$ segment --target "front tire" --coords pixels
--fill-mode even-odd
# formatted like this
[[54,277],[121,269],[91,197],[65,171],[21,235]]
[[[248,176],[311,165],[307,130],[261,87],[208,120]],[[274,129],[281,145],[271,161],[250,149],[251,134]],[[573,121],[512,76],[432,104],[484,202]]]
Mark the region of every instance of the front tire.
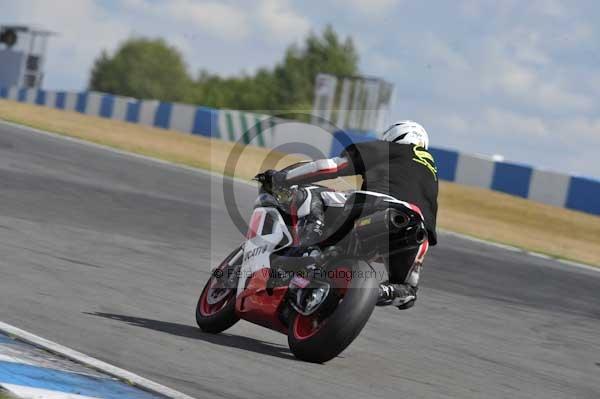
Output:
[[[288,333],[288,342],[290,349],[296,357],[302,360],[315,363],[324,363],[334,358],[349,346],[362,330],[372,313],[378,298],[378,283],[372,269],[364,261],[346,260],[337,260],[328,267],[328,279],[337,295],[341,298],[333,313],[324,318],[319,315],[319,311],[312,315],[306,317],[296,312],[290,323]],[[349,273],[352,277],[349,281],[337,278],[331,279],[330,276],[348,276]]]
[[[215,334],[224,331],[234,325],[239,319],[235,311],[236,293],[236,286],[230,281],[224,284],[222,279],[228,275],[242,259],[242,248],[240,247],[233,251],[212,273],[201,294],[196,307],[196,318],[197,324],[202,331]],[[218,278],[219,273],[224,277]]]

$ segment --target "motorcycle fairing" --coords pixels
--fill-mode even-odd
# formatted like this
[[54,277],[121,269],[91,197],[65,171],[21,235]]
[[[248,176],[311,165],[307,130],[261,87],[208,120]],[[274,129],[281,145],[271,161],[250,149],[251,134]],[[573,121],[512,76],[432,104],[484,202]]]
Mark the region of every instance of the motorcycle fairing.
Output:
[[240,276],[237,289],[236,306],[236,313],[244,319],[277,331],[286,332],[287,328],[279,318],[279,309],[287,291],[287,287],[277,287],[270,291],[267,290],[267,284],[270,278],[270,255],[274,252],[287,247],[292,244],[292,237],[280,213],[276,208],[268,207],[257,207],[253,212],[246,241],[244,245],[244,252]]
[[252,215],[246,241],[244,245],[243,259],[241,268],[240,278],[238,282],[237,295],[240,295],[245,289],[247,279],[254,273],[262,269],[270,269],[270,255],[274,252],[289,246],[292,242],[292,238],[291,234],[278,210],[272,207],[256,207]]

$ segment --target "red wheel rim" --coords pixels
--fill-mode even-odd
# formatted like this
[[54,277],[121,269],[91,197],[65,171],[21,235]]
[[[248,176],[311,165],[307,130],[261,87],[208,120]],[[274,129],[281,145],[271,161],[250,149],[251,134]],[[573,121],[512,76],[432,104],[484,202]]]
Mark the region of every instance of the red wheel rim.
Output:
[[213,304],[209,304],[207,300],[208,293],[211,287],[209,285],[203,292],[200,299],[199,304],[199,310],[201,315],[205,317],[212,316],[216,314],[225,307],[231,298],[231,294],[227,296],[218,302]]
[[319,323],[316,315],[304,316],[299,314],[294,320],[293,329],[293,333],[295,338],[299,340],[304,340],[309,338],[315,335],[320,329],[323,323]]
[[[295,318],[293,324],[293,331],[294,337],[298,340],[304,340],[313,337],[322,327],[326,323],[326,319],[319,321],[317,314],[306,316],[299,314]],[[351,269],[340,266],[328,271],[328,278],[332,284],[332,288],[337,292],[339,296],[343,298],[347,290],[351,280]]]
[[[231,291],[226,295],[219,301],[212,304],[207,301],[208,294],[214,287],[218,281],[213,274],[210,278],[208,284],[203,291],[200,298],[198,305],[198,309],[200,314],[205,317],[209,317],[216,314],[225,307],[232,297],[231,293],[233,292],[233,288],[223,288],[221,289]],[[216,270],[222,270],[229,266],[229,262],[231,258],[227,258]]]

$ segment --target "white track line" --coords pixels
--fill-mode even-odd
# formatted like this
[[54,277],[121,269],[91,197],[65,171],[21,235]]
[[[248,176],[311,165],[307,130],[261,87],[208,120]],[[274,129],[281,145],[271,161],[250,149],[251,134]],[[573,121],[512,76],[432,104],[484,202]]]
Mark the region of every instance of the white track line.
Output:
[[0,321],[0,331],[10,336],[14,336],[23,341],[44,349],[50,352],[64,357],[134,385],[149,392],[174,399],[195,399],[190,396],[174,390],[130,372],[99,360],[61,345],[35,335],[11,325]]
[[[219,173],[202,169],[196,168],[142,155],[87,141],[22,125],[6,121],[0,120],[0,124],[4,124],[12,127],[45,135],[61,140],[73,142],[84,146],[88,146],[125,156],[141,159],[146,161],[205,175],[209,175],[214,177],[231,179],[237,182],[256,187],[256,183],[238,178],[223,175]],[[442,230],[445,233],[462,239],[487,245],[513,252],[517,252],[540,258],[551,260],[567,266],[572,266],[589,271],[600,272],[600,267],[592,266],[568,260],[561,259],[509,245],[501,244],[454,232]]]
[[549,255],[533,251],[531,251],[521,248],[489,241],[462,234],[440,229],[440,232],[455,237],[465,240],[478,243],[512,252],[520,253],[539,258],[554,261],[562,264],[579,268],[584,270],[596,272],[600,272],[600,267],[597,267],[559,258],[553,257]]

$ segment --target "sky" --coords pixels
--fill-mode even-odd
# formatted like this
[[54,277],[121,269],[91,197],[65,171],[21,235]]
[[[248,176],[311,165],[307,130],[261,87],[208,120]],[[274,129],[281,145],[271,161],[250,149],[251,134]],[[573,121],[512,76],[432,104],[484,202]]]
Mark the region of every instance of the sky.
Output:
[[423,124],[430,134],[433,146],[486,155],[501,154],[508,160],[550,170],[600,178],[600,24],[600,1],[513,0],[492,1],[482,0],[432,1],[396,0],[83,0],[0,0],[0,24],[15,23],[34,24],[60,33],[50,41],[44,86],[49,89],[81,90],[86,88],[91,66],[101,50],[114,51],[120,42],[132,36],[162,37],[181,50],[192,73],[204,69],[227,76],[252,72],[258,68],[272,66],[282,59],[285,48],[292,43],[300,43],[309,31],[320,31],[330,23],[339,34],[353,37],[359,52],[361,73],[378,76],[394,83],[396,90],[392,119],[413,119]]

